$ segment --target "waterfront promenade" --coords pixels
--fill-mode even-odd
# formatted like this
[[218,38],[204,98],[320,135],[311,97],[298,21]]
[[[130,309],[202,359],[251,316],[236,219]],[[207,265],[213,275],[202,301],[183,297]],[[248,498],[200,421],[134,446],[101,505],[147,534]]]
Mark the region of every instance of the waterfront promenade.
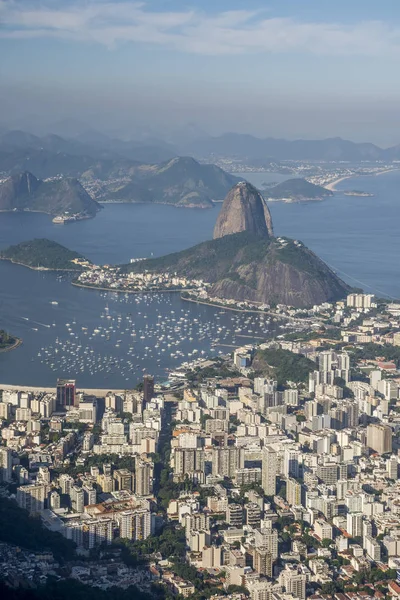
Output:
[[[0,389],[6,390],[26,392],[32,392],[36,394],[41,392],[50,393],[56,393],[56,386],[52,387],[36,387],[32,386],[12,385],[4,383],[0,383]],[[101,389],[77,388],[76,392],[78,393],[83,392],[89,395],[93,395],[97,397],[105,397],[109,392],[116,393],[122,393],[126,390],[118,389],[113,389],[107,388]]]

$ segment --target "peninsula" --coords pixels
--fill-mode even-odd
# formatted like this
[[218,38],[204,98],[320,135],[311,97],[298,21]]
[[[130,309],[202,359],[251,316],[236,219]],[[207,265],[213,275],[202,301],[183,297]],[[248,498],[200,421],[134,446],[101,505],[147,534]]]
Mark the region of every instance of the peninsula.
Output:
[[23,242],[9,247],[4,250],[0,251],[0,259],[31,268],[37,270],[73,271],[74,272],[81,271],[91,263],[79,254],[53,241],[46,239],[34,239],[34,240]]
[[17,337],[10,334],[4,330],[0,330],[0,352],[4,352],[17,348],[22,342],[22,340]]
[[225,199],[214,229],[214,239],[177,253],[121,267],[121,271],[135,273],[145,272],[166,273],[191,280],[200,280],[210,285],[206,293],[211,297],[270,304],[283,304],[300,308],[337,300],[345,296],[349,288],[329,267],[299,241],[273,236],[272,220],[261,194],[248,182],[240,182],[230,191]]
[[322,199],[333,195],[332,191],[319,185],[316,185],[302,178],[293,178],[283,182],[267,190],[266,195],[269,201],[279,201],[294,202],[323,200]]

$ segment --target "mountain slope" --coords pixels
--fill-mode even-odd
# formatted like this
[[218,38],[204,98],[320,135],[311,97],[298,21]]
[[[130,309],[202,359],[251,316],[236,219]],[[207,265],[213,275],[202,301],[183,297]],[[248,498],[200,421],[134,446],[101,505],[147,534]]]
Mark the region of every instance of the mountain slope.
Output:
[[146,271],[175,273],[192,279],[202,279],[212,284],[210,292],[211,296],[266,303],[279,303],[299,307],[305,307],[342,298],[349,289],[318,257],[299,242],[258,236],[245,231],[202,243],[186,250],[159,258],[147,260],[142,263],[123,266],[124,271],[141,272]]
[[15,210],[26,210],[37,211],[55,215],[67,213],[74,214],[80,213],[90,216],[94,216],[99,208],[98,203],[91,198],[76,179],[59,179],[44,181],[38,179],[28,171],[10,177],[0,185],[0,210],[8,211]]
[[213,165],[203,165],[191,158],[185,157],[178,157],[161,164],[137,170],[133,177],[131,182],[108,195],[105,199],[116,199],[135,202],[150,202],[168,204],[172,204],[176,206],[205,208],[214,206],[212,201],[222,199],[238,179]]
[[36,269],[39,268],[43,269],[81,271],[83,266],[72,262],[75,259],[86,260],[82,256],[51,240],[45,239],[36,239],[29,241],[20,243],[9,247],[4,250],[0,251],[0,259],[6,260]]
[[283,304],[298,307],[305,307],[338,300],[348,292],[349,288],[328,266],[300,242],[284,238],[274,238],[271,217],[263,199],[257,190],[248,182],[239,182],[230,190],[225,199],[214,230],[214,239],[183,251],[159,258],[120,267],[124,272],[166,272],[193,279],[200,279],[210,284],[209,293],[212,297],[271,304]]

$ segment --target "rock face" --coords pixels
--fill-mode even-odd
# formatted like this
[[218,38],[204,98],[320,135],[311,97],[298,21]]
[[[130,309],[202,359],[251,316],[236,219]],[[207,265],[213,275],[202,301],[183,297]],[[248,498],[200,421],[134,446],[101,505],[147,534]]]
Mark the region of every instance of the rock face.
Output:
[[312,252],[300,243],[285,239],[284,245],[276,241],[271,241],[263,256],[260,248],[260,259],[245,263],[235,260],[234,277],[232,272],[226,277],[219,279],[211,288],[211,295],[223,298],[232,298],[242,301],[248,301],[283,304],[296,307],[306,307],[325,302],[332,302],[344,297],[348,291],[348,287]]
[[214,230],[214,239],[245,231],[258,236],[266,237],[273,236],[273,229],[271,216],[268,208],[263,198],[256,188],[247,182],[240,182],[231,189],[225,199],[216,223]]
[[0,187],[0,210],[6,211],[19,210],[27,210],[43,212],[48,214],[57,215],[66,213],[73,214],[79,213],[94,216],[101,206],[89,196],[77,179],[70,178],[41,181],[28,171],[10,176]]

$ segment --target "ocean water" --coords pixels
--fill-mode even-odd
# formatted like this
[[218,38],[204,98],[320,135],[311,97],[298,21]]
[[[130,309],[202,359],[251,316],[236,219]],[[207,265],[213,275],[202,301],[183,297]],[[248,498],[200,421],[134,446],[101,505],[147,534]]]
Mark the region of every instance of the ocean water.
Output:
[[[71,287],[68,277],[59,278],[55,273],[37,272],[0,260],[0,326],[23,338],[23,345],[14,351],[0,354],[0,383],[51,386],[59,376],[77,378],[79,385],[89,387],[132,387],[147,372],[153,373],[160,379],[165,379],[167,368],[175,368],[186,358],[231,350],[233,346],[268,336],[275,332],[274,326],[257,316],[242,315],[182,301],[178,294],[140,295],[121,295]],[[400,171],[384,175],[345,180],[339,186],[339,190],[359,189],[374,193],[370,198],[344,196],[340,191],[324,201],[298,204],[270,203],[276,234],[300,239],[351,284],[383,296],[400,298],[400,237],[398,232],[400,219]],[[63,226],[53,224],[48,216],[39,214],[0,213],[0,248],[32,238],[47,237],[78,251],[97,263],[122,263],[134,257],[157,256],[180,250],[210,238],[221,204],[210,210],[193,210],[162,206],[113,204],[106,206],[94,219]],[[272,174],[247,174],[243,176],[256,185],[268,180],[278,181],[279,177]]]

